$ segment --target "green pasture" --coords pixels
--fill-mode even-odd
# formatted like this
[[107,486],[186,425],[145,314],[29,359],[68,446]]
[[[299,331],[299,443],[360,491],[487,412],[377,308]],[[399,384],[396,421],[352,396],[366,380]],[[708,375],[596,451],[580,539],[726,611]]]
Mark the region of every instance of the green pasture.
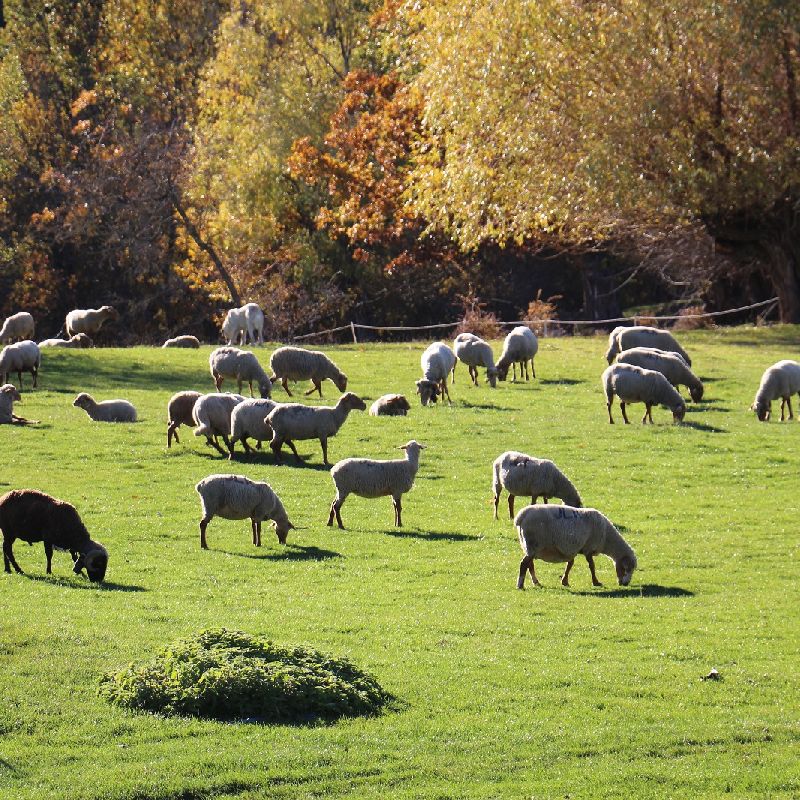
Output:
[[[316,442],[297,443],[305,465],[276,466],[270,452],[229,463],[181,427],[181,444],[166,449],[166,402],[178,389],[212,390],[206,347],[198,351],[147,348],[44,352],[38,391],[25,391],[16,413],[42,421],[37,427],[0,426],[0,491],[31,486],[72,502],[111,556],[105,586],[72,575],[69,554],[57,553],[48,577],[42,546],[16,542],[15,554],[26,575],[0,574],[0,797],[18,800],[199,800],[205,798],[334,798],[797,797],[800,793],[799,592],[800,422],[760,424],[749,409],[763,369],[781,358],[800,358],[800,327],[722,329],[681,335],[707,388],[702,404],[690,404],[684,425],[672,425],[669,411],[654,409],[655,426],[639,425],[643,407],[632,407],[632,425],[609,425],[600,386],[606,336],[542,339],[535,382],[472,387],[460,365],[450,406],[422,408],[413,395],[423,343],[349,345],[326,348],[367,403],[384,392],[403,391],[413,403],[407,418],[375,418],[354,411],[329,448],[332,462],[350,456],[401,457],[395,447],[414,437],[426,445],[415,489],[403,499],[403,529],[394,529],[391,501],[349,497],[342,510],[346,531],[325,526],[334,489]],[[124,712],[97,696],[98,679],[108,670],[149,658],[176,638],[221,625],[353,660],[396,698],[391,709],[376,717],[301,726],[229,724]],[[605,588],[593,588],[585,561],[576,561],[570,589],[558,584],[563,565],[536,564],[542,589],[515,590],[521,552],[510,521],[492,517],[490,464],[507,448],[553,459],[574,480],[586,503],[606,513],[636,550],[640,566],[628,588],[617,587],[611,561],[596,559]],[[209,552],[199,549],[197,480],[214,472],[234,472],[270,482],[299,528],[282,548],[269,528],[260,551],[251,545],[249,523],[214,519],[208,529]],[[80,390],[102,399],[125,397],[139,408],[140,423],[116,425],[96,423],[70,404]],[[331,403],[338,393],[329,381],[322,389]],[[702,680],[715,667],[722,680]],[[266,364],[271,347],[257,351]]]

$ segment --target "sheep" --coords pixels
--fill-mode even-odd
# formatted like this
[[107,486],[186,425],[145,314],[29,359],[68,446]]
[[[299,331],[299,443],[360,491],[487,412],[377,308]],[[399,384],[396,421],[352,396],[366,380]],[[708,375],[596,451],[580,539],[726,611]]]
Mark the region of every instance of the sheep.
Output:
[[617,363],[624,363],[655,371],[661,372],[676,389],[681,385],[685,385],[688,389],[693,402],[700,402],[704,393],[704,387],[702,383],[679,354],[653,348],[636,347],[622,352],[617,356]]
[[193,432],[195,436],[205,435],[207,445],[214,447],[223,457],[229,454],[218,444],[218,437],[222,436],[226,446],[230,449],[230,445],[228,436],[231,429],[231,415],[234,407],[245,400],[243,396],[235,394],[217,393],[211,393],[199,396],[192,409],[192,416],[196,426]]
[[410,408],[410,404],[404,395],[400,394],[385,394],[375,400],[369,409],[368,414],[372,416],[406,416]]
[[265,482],[255,482],[243,476],[227,474],[213,474],[201,480],[195,487],[200,497],[202,508],[202,517],[200,523],[200,541],[202,549],[208,549],[206,538],[206,528],[214,516],[232,520],[251,519],[253,545],[261,547],[261,524],[263,520],[272,520],[275,527],[279,543],[285,545],[289,530],[296,528],[289,520],[283,505],[274,490]]
[[675,422],[680,422],[685,415],[686,407],[684,400],[662,373],[626,364],[614,364],[604,371],[601,380],[605,393],[610,424],[614,424],[611,409],[615,393],[619,398],[622,414],[625,424],[629,424],[625,408],[628,403],[644,402],[646,407],[642,421],[643,425],[649,419],[653,425],[651,406],[659,404],[664,405],[672,411]]
[[37,387],[38,372],[41,360],[41,355],[38,345],[29,339],[5,346],[0,354],[0,384],[5,384],[11,372],[16,372],[22,390],[22,372],[30,372],[33,378],[33,388]]
[[0,344],[7,344],[15,341],[19,341],[32,339],[35,329],[33,317],[29,312],[18,312],[5,319],[4,323],[0,329]]
[[793,419],[791,396],[795,393],[800,394],[800,363],[792,360],[783,360],[774,364],[764,372],[751,409],[756,412],[759,421],[768,421],[771,414],[771,404],[774,399],[781,398],[781,421],[784,421],[784,407],[788,404],[789,420]]
[[311,407],[295,403],[279,404],[268,415],[266,420],[273,430],[273,436],[270,446],[274,453],[278,464],[282,463],[281,448],[284,443],[288,444],[299,462],[300,458],[293,440],[319,439],[323,455],[323,464],[330,466],[327,453],[327,440],[336,434],[344,423],[351,410],[366,410],[366,403],[350,391],[341,396],[334,407],[323,406]]
[[[471,332],[463,332],[456,335],[454,342],[454,351],[455,349],[455,345],[470,340],[478,340],[481,338]],[[451,373],[451,381],[454,385],[455,381],[456,369],[458,360],[455,361]]]
[[526,569],[530,572],[534,585],[540,585],[535,573],[534,559],[538,558],[553,563],[566,562],[566,567],[560,583],[564,586],[569,586],[569,574],[577,554],[583,554],[588,562],[593,586],[603,586],[596,576],[594,556],[601,553],[608,556],[614,561],[619,584],[627,587],[638,564],[635,553],[612,523],[596,509],[563,506],[530,505],[521,510],[515,517],[514,522],[524,556],[520,563],[517,588],[523,591]]
[[3,551],[5,572],[10,574],[12,565],[18,574],[24,574],[14,558],[12,547],[15,540],[20,539],[31,544],[39,541],[43,542],[46,558],[46,574],[52,574],[51,562],[54,548],[70,551],[73,561],[73,572],[80,575],[84,568],[90,580],[98,583],[104,580],[108,562],[108,551],[100,544],[92,540],[74,506],[33,489],[11,490],[0,498],[0,527],[3,533]]
[[443,342],[435,342],[428,346],[422,355],[420,360],[423,378],[416,382],[417,391],[423,406],[436,402],[439,396],[447,396],[448,402],[452,402],[447,387],[447,378],[456,363],[455,353]]
[[260,307],[255,303],[251,302],[244,305],[241,310],[243,311],[245,320],[246,328],[252,345],[263,344],[264,315]]
[[221,330],[227,345],[242,344],[246,343],[246,336],[247,326],[243,310],[240,308],[233,308],[228,310],[223,321]]
[[87,393],[80,393],[73,402],[74,407],[82,408],[92,420],[103,422],[137,422],[137,412],[135,408],[129,401],[122,399],[115,399],[96,402],[92,396]]
[[613,331],[609,338],[609,347],[606,353],[606,359],[610,365],[618,353],[637,347],[655,348],[676,353],[682,357],[689,367],[693,363],[686,352],[678,343],[669,331],[647,326],[619,327]]
[[[460,334],[456,339],[454,345],[455,356],[468,366],[469,374],[475,386],[478,386],[478,373],[477,366],[486,367],[486,378],[491,387],[495,388],[498,375],[498,370],[495,364],[491,346],[484,340],[471,334]],[[456,370],[453,366],[453,375]]]
[[177,444],[179,442],[178,429],[181,425],[194,426],[195,422],[192,413],[194,405],[201,395],[200,392],[187,390],[178,392],[173,395],[168,402],[167,409],[168,418],[167,423],[167,447],[171,448],[171,441],[173,436]]
[[251,398],[253,394],[253,381],[256,381],[262,398],[270,398],[272,385],[269,377],[262,367],[254,353],[233,347],[218,347],[209,355],[209,363],[211,374],[218,392],[220,391],[225,377],[235,378],[238,383],[238,392],[241,393],[243,381],[247,381],[250,388]]
[[21,425],[32,424],[38,424],[38,421],[26,419],[18,416],[13,413],[13,404],[15,401],[20,402],[22,399],[20,394],[13,384],[5,384],[0,387],[0,424],[17,424]]
[[198,338],[192,335],[181,335],[168,339],[162,344],[162,348],[183,348],[198,349],[200,346],[200,342]]
[[514,505],[515,495],[531,495],[531,504],[535,504],[538,497],[542,496],[545,504],[552,497],[557,497],[570,506],[581,507],[583,503],[574,485],[551,460],[535,458],[520,452],[506,451],[493,462],[493,486],[494,518],[498,519],[498,508],[500,496],[504,487],[509,493],[508,502],[510,520],[514,518]]
[[345,392],[347,387],[347,376],[323,353],[319,351],[312,351],[292,346],[284,346],[275,350],[270,359],[270,367],[273,373],[271,379],[274,383],[279,379],[288,396],[293,396],[288,387],[288,381],[298,381],[311,380],[313,384],[312,388],[305,392],[305,396],[311,395],[316,389],[322,399],[321,383],[326,379],[330,379],[340,392]]
[[90,336],[98,333],[104,323],[108,320],[119,320],[119,313],[111,306],[105,305],[98,309],[78,309],[70,311],[66,316],[65,327],[67,336],[71,337],[78,333],[85,333]]
[[517,326],[510,331],[505,338],[501,355],[496,364],[499,380],[506,380],[509,367],[512,367],[513,380],[516,381],[516,365],[520,364],[520,378],[529,379],[528,362],[530,362],[530,375],[536,379],[534,363],[534,358],[538,350],[538,340],[534,332],[526,326]]
[[395,513],[395,525],[401,528],[401,496],[411,490],[419,467],[419,452],[426,447],[412,439],[399,448],[405,450],[405,458],[396,460],[377,460],[362,458],[349,458],[338,462],[330,471],[337,492],[332,502],[327,524],[332,527],[334,516],[340,529],[344,528],[341,517],[340,510],[348,495],[353,494],[367,498],[391,496]]
[[233,459],[235,443],[240,440],[246,453],[252,453],[254,449],[247,443],[247,438],[251,437],[257,440],[257,446],[260,450],[262,441],[270,441],[273,435],[273,431],[266,420],[267,415],[278,405],[274,401],[267,399],[249,399],[237,404],[233,409],[231,415],[229,449],[229,459]]
[[90,348],[93,346],[93,340],[84,333],[78,333],[68,339],[52,338],[41,341],[38,345],[40,348],[47,347],[69,348],[73,349]]

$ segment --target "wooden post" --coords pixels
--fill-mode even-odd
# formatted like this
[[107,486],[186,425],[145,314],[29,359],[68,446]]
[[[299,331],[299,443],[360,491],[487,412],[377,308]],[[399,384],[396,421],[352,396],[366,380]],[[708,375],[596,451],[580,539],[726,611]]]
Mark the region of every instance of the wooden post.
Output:
[[356,344],[358,344],[355,327],[353,322],[351,320],[350,325],[353,341]]

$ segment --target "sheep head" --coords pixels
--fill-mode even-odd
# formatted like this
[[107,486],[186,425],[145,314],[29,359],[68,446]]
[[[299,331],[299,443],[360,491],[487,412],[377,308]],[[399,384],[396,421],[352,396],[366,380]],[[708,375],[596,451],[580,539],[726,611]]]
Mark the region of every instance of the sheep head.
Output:
[[435,382],[424,379],[421,379],[416,382],[417,392],[420,395],[420,399],[423,406],[427,406],[430,403],[435,403],[440,393],[439,385]]
[[108,562],[108,554],[104,547],[96,543],[92,543],[92,546],[86,552],[78,554],[75,560],[73,570],[75,574],[81,574],[84,568],[90,580],[98,583],[104,580]]
[[346,390],[348,380],[346,375],[340,372],[334,379],[334,383],[340,392],[345,392]]
[[19,392],[13,384],[5,384],[0,387],[0,393],[10,395],[12,401],[22,402],[21,396]]
[[360,398],[352,392],[347,392],[340,398],[339,403],[349,410],[366,410],[366,403]]
[[491,388],[495,388],[497,380],[499,376],[499,370],[495,367],[488,367],[486,373],[486,378]]
[[696,403],[701,401],[704,393],[704,388],[702,384],[700,384],[690,388],[690,394],[692,401]]
[[751,409],[756,413],[758,419],[763,422],[769,420],[771,413],[771,403],[763,400],[752,403]]
[[627,586],[630,582],[633,572],[637,565],[635,557],[625,555],[615,563],[616,571],[619,583],[622,586]]
[[274,520],[273,522],[278,540],[280,544],[285,545],[286,543],[289,530],[295,529],[295,526],[287,519],[285,523],[280,523]]
[[673,407],[671,409],[673,413],[673,419],[676,424],[682,422],[686,412],[686,407],[685,402],[681,399],[680,403]]

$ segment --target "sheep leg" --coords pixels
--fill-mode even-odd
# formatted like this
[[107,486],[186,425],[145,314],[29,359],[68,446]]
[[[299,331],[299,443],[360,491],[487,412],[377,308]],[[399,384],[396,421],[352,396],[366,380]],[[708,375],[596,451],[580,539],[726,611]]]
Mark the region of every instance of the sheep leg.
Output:
[[37,388],[38,374],[38,368],[33,368],[31,372],[33,376],[33,388]]
[[512,362],[512,382],[516,382],[516,362]]
[[15,571],[19,574],[24,574],[22,570],[17,563],[14,557],[12,548],[13,542],[5,538],[3,544],[3,549],[5,572],[10,573],[10,565],[14,567]]
[[534,361],[531,357],[530,362],[532,376],[534,380],[536,378]]
[[270,442],[270,446],[275,456],[277,465],[282,463],[282,456],[281,452],[283,440],[279,438],[275,438]]
[[224,377],[213,371],[212,375],[216,388],[217,392],[221,391],[221,387],[224,381]]
[[200,531],[201,549],[209,549],[207,544],[206,537],[206,529],[212,517],[204,517],[200,522]]
[[319,391],[320,397],[322,397],[321,387],[321,383],[313,379],[312,380],[312,387],[304,393],[304,396],[308,396],[312,394],[316,391]]
[[283,379],[282,377],[281,383],[286,392],[289,397],[293,396],[291,392],[288,387],[288,380],[285,376]]
[[515,497],[513,494],[509,494],[508,500],[509,514],[509,518],[513,520],[514,518],[514,503]]
[[493,495],[494,511],[494,519],[498,519],[498,509],[499,501],[502,490],[502,488],[497,489]]
[[592,580],[593,586],[600,587],[603,585],[598,579],[596,574],[594,560],[592,555],[584,555],[587,561],[590,569]]
[[569,586],[569,574],[574,564],[574,558],[568,561],[563,575],[561,581],[562,586],[567,587]]
[[396,496],[398,497],[393,497],[393,504],[395,512],[395,525],[398,527],[402,527],[401,513],[402,509],[401,496]]
[[177,442],[179,443],[177,432],[177,425],[176,427],[172,421],[168,425],[167,434],[168,444],[168,448],[172,447],[171,446],[172,437],[174,436]]
[[331,505],[328,522],[328,526],[332,526],[334,516],[335,516],[339,529],[344,529],[343,523],[341,517],[340,510],[345,500],[347,495],[341,496],[337,489],[337,493]]
[[302,459],[300,457],[295,445],[293,441],[288,439],[284,442],[289,446],[298,462],[302,463]]
[[612,416],[611,409],[613,402],[613,395],[612,397],[607,403],[607,409],[609,417],[609,420],[610,424],[614,424],[614,421]]
[[625,424],[630,424],[630,422],[627,416],[626,411],[626,405],[624,401],[620,401],[620,407],[621,411]]
[[786,402],[788,409],[788,419],[791,420],[794,418],[791,403],[791,396],[786,397]]
[[20,392],[23,388],[22,375],[21,371],[18,371],[18,378],[20,386]]
[[[218,444],[217,435],[212,436],[208,436],[207,439],[208,444],[216,449],[221,455],[226,456],[229,454]],[[227,442],[227,436],[226,438],[226,444]]]
[[536,577],[533,562],[534,561],[533,556],[524,556],[520,563],[519,575],[517,585],[518,589],[523,590],[526,570],[530,572],[532,580],[534,585],[541,585]]
[[321,437],[319,441],[321,445],[323,456],[323,463],[327,466],[331,466],[328,460],[327,445],[327,437]]
[[473,382],[476,387],[479,385],[478,380],[478,372],[476,367],[470,365],[469,370],[470,376]]
[[524,359],[521,363],[520,371],[521,377],[524,371],[524,378],[525,382],[528,382],[530,378],[529,374],[528,367],[527,359]]
[[46,558],[46,574],[52,574],[52,562],[53,548],[52,543],[44,542],[44,547]]
[[[240,441],[246,453],[250,454],[254,452],[254,448],[247,443],[247,437],[243,436]],[[260,440],[258,441],[259,445],[260,445]]]
[[447,397],[448,403],[452,403],[451,397],[450,397],[446,381],[446,379],[443,379],[442,382],[442,392],[441,392],[443,396],[446,395]]

